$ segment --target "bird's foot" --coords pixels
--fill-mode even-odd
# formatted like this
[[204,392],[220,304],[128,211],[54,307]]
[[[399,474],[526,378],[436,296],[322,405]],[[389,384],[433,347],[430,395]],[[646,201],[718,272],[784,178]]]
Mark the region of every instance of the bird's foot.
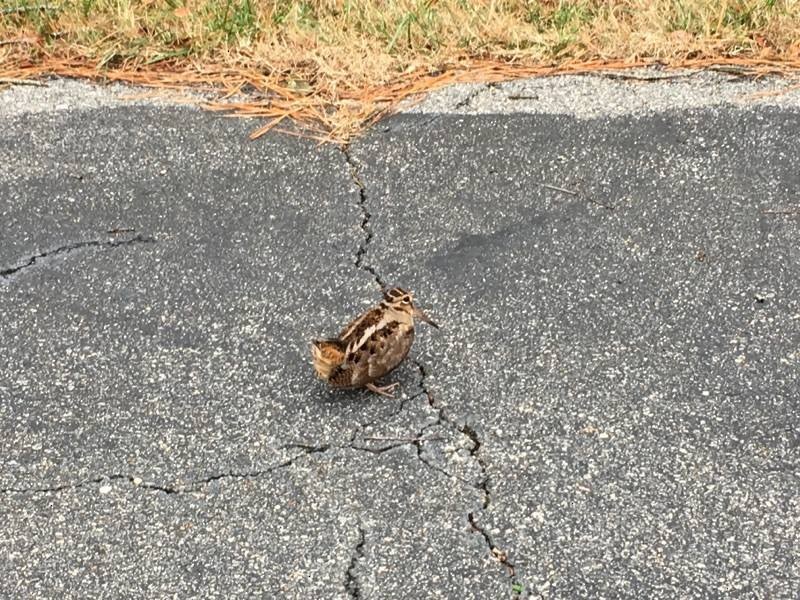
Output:
[[390,398],[394,398],[394,394],[392,392],[400,385],[396,382],[385,386],[376,386],[375,384],[371,383],[366,384],[366,388],[380,395]]

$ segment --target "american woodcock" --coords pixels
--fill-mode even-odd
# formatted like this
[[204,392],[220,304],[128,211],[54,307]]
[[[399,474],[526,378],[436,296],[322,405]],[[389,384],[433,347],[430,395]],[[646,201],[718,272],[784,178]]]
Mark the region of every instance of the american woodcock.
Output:
[[415,336],[414,319],[422,320],[433,326],[439,328],[422,310],[414,305],[412,293],[397,286],[384,292],[384,299],[377,305],[351,321],[336,338],[313,341],[311,345],[313,364],[317,375],[335,388],[353,388],[364,387],[384,396],[393,397],[392,392],[398,385],[377,386],[373,383],[396,368],[408,354]]

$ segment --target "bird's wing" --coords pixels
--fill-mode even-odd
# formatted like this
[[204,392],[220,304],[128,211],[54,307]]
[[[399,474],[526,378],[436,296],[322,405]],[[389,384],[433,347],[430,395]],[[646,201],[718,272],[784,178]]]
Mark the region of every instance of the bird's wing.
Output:
[[347,355],[351,354],[363,346],[375,330],[379,329],[385,319],[385,312],[378,307],[374,307],[353,320],[344,329],[339,336],[339,338],[345,347]]
[[381,322],[379,327],[375,328],[358,348],[346,354],[343,367],[350,371],[351,385],[358,386],[371,382],[385,375],[396,367],[406,356],[413,340],[413,328],[405,329],[397,320],[386,320]]

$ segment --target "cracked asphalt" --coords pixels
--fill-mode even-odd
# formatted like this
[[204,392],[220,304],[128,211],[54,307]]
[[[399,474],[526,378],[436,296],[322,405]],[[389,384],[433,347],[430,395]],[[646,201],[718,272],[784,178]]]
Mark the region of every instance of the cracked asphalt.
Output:
[[[69,81],[0,91],[0,558],[0,598],[227,597],[379,599],[432,598],[797,598],[800,594],[800,168],[800,94],[789,82],[693,73],[659,81],[574,76],[448,89],[381,123],[346,149],[275,134],[250,143],[246,136],[257,124],[175,104],[120,99],[121,87],[97,88]],[[377,300],[379,283],[409,287],[442,330],[421,329],[410,359],[391,376],[403,386],[398,398],[328,390],[312,376],[307,345]]]

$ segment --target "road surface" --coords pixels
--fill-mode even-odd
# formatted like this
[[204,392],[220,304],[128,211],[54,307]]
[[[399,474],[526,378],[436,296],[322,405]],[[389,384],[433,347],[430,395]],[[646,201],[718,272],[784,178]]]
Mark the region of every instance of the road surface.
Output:
[[[377,125],[346,149],[276,134],[248,142],[257,123],[226,118],[183,105],[123,98],[125,90],[58,81],[0,91],[0,490],[0,596],[5,598],[174,597],[355,598],[798,598],[800,591],[800,92],[781,80],[753,82],[710,72],[656,81],[611,77],[567,77],[451,88]],[[379,283],[408,287],[442,330],[421,327],[410,359],[391,377],[403,386],[398,398],[328,390],[312,376],[308,340],[333,334],[353,315],[378,300]]]

